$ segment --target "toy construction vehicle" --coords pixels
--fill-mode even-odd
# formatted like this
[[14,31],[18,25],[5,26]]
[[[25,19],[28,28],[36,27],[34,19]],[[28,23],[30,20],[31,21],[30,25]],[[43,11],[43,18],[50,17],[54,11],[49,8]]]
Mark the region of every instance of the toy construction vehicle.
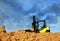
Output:
[[[50,27],[46,26],[46,21],[44,20],[40,20],[36,22],[36,19],[34,15],[33,18],[32,29],[30,30],[31,29],[27,30],[24,31],[33,32],[40,32],[41,33],[50,32]],[[39,28],[39,22],[43,22],[44,23],[43,28],[42,26],[40,30]]]

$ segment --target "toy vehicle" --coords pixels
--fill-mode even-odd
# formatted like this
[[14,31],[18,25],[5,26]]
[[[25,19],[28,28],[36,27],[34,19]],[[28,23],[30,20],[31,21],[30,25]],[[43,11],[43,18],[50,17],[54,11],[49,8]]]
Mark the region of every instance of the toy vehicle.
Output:
[[[50,27],[46,26],[46,21],[44,20],[40,20],[36,22],[36,19],[34,15],[33,18],[32,29],[26,30],[24,31],[31,32],[36,32],[41,33],[50,32]],[[44,23],[43,28],[42,26],[40,30],[39,28],[39,22],[43,22]]]

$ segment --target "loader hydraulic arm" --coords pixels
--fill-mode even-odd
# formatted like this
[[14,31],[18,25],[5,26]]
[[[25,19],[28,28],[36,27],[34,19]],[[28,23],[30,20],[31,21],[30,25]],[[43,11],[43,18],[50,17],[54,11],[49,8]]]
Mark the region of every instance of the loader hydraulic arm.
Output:
[[38,27],[37,28],[37,24],[35,16],[33,16],[33,21],[32,26],[34,27],[31,27],[35,30],[33,31],[36,32]]

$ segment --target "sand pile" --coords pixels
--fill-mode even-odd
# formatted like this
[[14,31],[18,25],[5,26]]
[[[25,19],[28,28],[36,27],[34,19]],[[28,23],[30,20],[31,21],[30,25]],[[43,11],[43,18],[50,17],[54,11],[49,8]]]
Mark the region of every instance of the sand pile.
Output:
[[0,41],[60,41],[60,33],[38,33],[30,32],[26,32],[22,30],[21,30],[14,32],[5,32],[5,28],[1,29],[3,28],[0,28]]

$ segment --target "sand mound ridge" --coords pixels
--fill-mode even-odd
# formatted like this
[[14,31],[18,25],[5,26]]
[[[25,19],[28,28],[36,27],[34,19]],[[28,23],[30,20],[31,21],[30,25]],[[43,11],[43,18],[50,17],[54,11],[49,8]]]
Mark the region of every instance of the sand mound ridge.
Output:
[[30,32],[26,32],[23,30],[21,30],[13,32],[6,32],[5,27],[3,25],[0,29],[0,41],[60,41],[60,32],[54,33],[48,33],[50,32],[46,33],[38,33]]

